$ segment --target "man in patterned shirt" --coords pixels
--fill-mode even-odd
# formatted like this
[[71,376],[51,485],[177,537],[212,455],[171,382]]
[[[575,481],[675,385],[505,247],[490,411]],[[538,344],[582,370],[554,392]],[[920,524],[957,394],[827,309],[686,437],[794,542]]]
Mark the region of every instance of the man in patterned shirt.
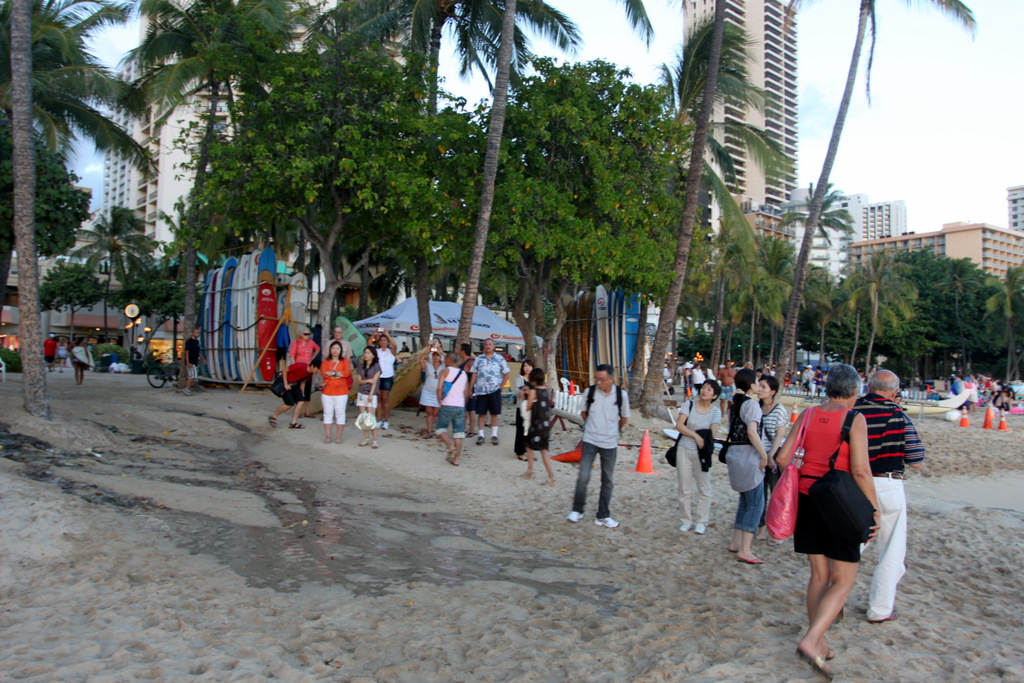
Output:
[[483,353],[476,358],[471,370],[472,375],[467,390],[467,398],[473,396],[478,424],[477,446],[484,444],[485,438],[484,425],[486,416],[490,413],[491,441],[496,447],[499,443],[498,434],[498,417],[501,412],[501,388],[508,380],[510,369],[503,356],[496,354],[494,342],[488,338],[483,344]]
[[867,394],[857,400],[854,409],[863,414],[867,422],[869,457],[880,513],[877,541],[878,563],[872,578],[867,616],[868,623],[880,623],[895,620],[894,606],[897,586],[906,570],[907,512],[904,488],[905,467],[919,468],[925,456],[924,448],[911,420],[895,401],[899,391],[899,378],[889,370],[878,370],[869,378]]

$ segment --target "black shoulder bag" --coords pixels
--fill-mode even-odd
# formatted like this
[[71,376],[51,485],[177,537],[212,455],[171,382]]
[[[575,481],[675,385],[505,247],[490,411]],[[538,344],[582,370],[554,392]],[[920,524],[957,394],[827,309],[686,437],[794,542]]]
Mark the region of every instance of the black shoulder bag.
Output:
[[861,543],[867,542],[874,521],[873,514],[875,510],[866,496],[848,471],[834,469],[843,441],[849,441],[849,432],[857,413],[851,409],[846,415],[842,428],[840,445],[829,460],[829,471],[812,484],[809,490],[810,498],[831,530],[840,538],[856,540]]

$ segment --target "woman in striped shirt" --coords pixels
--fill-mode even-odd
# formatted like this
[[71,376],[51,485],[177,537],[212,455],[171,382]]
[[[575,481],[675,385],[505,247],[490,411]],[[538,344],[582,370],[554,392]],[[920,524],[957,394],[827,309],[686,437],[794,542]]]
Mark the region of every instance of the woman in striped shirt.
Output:
[[[765,511],[772,491],[779,477],[779,472],[775,459],[787,431],[788,420],[785,407],[775,400],[780,386],[777,378],[770,375],[763,375],[758,384],[757,394],[762,410],[763,416],[761,425],[763,442],[768,453],[768,464],[765,471]],[[765,513],[762,513],[756,539],[767,540],[769,545],[776,546],[781,543],[768,538],[765,525]]]

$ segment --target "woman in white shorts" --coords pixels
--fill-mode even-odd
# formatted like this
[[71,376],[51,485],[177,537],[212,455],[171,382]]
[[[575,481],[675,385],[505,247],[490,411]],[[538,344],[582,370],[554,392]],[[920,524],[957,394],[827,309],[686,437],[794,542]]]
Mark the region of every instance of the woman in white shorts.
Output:
[[[370,413],[373,417],[377,404],[377,390],[381,372],[380,366],[377,360],[377,351],[371,346],[367,346],[360,358],[357,368],[359,387],[356,400],[356,404],[361,413]],[[372,449],[380,448],[377,439],[377,428],[375,427],[371,430],[363,429],[364,440],[357,445],[365,446],[371,443],[371,432],[372,434]]]
[[337,341],[331,341],[326,357],[321,363],[321,376],[323,380],[322,399],[324,429],[325,427],[325,443],[332,443],[332,424],[336,425],[336,432],[335,443],[342,443],[342,434],[346,421],[346,409],[349,390],[351,386],[351,370],[349,359],[342,357],[342,344]]
[[439,340],[432,339],[427,353],[422,356],[419,361],[424,377],[420,394],[419,402],[426,412],[426,439],[433,438],[438,415],[440,409],[437,397],[437,389],[438,377],[444,366],[444,357]]

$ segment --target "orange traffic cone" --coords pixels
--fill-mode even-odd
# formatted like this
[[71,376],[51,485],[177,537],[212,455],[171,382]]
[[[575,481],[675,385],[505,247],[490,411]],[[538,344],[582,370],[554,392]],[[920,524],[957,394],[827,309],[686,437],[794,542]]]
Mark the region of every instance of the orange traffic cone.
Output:
[[575,449],[552,457],[551,459],[556,461],[569,463],[581,461],[582,453],[582,440]]
[[790,423],[793,424],[797,422],[798,418],[798,412],[797,405],[794,403],[790,418]]
[[998,431],[1010,432],[1007,425],[1005,411],[1001,410],[1000,413],[1000,419]]
[[659,474],[661,473],[653,471],[652,462],[652,456],[649,433],[649,430],[645,430],[643,439],[640,447],[640,451],[636,471],[634,472],[646,474]]
[[985,418],[983,426],[983,429],[987,429],[989,430],[994,429],[993,420],[994,422],[994,411],[991,405],[987,409]]
[[686,391],[686,395],[687,397],[691,397],[692,395],[691,388],[688,386],[687,385]]
[[569,395],[571,396],[575,396],[577,392],[576,390],[576,386],[574,382],[570,381],[569,386]]
[[967,408],[963,406],[961,413],[960,428],[971,427],[969,419]]

